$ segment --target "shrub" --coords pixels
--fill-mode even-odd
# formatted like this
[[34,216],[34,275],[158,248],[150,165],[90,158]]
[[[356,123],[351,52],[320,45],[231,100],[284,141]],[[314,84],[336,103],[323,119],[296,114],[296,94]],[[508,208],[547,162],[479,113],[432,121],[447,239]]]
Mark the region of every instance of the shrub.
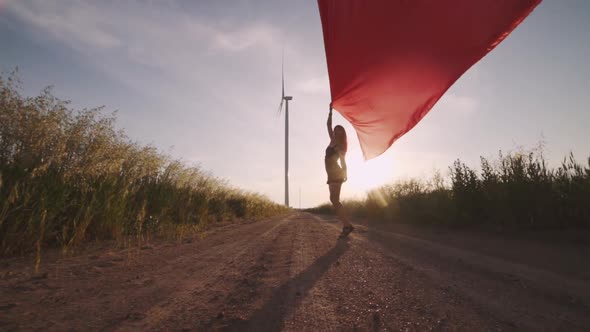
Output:
[[352,213],[360,213],[368,216],[372,219],[455,226],[486,225],[524,229],[542,229],[575,227],[590,228],[590,157],[586,166],[577,162],[571,152],[563,161],[560,166],[552,169],[548,168],[541,148],[529,152],[501,153],[496,161],[490,161],[482,157],[479,172],[459,160],[455,161],[449,169],[449,178],[445,179],[437,172],[429,182],[412,179],[382,186],[368,192],[366,198],[348,206],[353,208]]

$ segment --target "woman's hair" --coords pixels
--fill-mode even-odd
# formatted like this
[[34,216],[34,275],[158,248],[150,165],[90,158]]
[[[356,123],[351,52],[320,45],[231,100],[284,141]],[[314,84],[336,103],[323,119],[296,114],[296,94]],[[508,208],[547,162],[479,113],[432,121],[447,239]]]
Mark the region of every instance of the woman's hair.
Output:
[[334,137],[336,142],[340,147],[345,154],[347,151],[347,137],[345,129],[340,125],[338,125],[334,127]]

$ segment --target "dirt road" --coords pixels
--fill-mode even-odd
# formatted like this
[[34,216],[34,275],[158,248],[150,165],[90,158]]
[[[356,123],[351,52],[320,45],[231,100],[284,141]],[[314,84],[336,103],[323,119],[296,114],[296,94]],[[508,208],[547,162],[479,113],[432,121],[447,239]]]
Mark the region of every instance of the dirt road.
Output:
[[[361,224],[348,240],[337,240],[339,226],[335,220],[301,212],[260,222],[216,228],[202,239],[180,244],[155,243],[132,250],[96,249],[72,258],[46,257],[40,275],[31,275],[31,259],[16,258],[0,260],[0,330],[73,330],[140,331],[153,330],[302,331],[359,330],[363,331],[400,330],[457,330],[472,331],[495,330],[557,330],[570,331],[590,329],[590,262],[587,249],[571,248],[528,263],[502,255],[502,249],[513,244],[497,243],[498,251],[483,249],[495,246],[481,240],[483,250],[471,249],[467,240],[463,246],[443,236],[377,230]],[[531,248],[523,245],[522,253]]]

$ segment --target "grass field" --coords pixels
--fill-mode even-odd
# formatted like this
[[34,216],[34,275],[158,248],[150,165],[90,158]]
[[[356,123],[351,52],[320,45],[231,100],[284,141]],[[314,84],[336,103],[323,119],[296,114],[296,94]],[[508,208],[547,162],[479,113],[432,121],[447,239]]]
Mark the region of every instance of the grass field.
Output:
[[131,237],[139,238],[152,235],[182,236],[200,229],[213,222],[247,218],[258,218],[284,212],[285,208],[260,195],[236,189],[197,166],[188,166],[161,153],[153,147],[137,144],[115,128],[115,116],[105,115],[101,109],[72,110],[68,103],[53,96],[49,87],[36,97],[22,97],[19,82],[14,73],[0,79],[0,255],[9,255],[36,250],[39,256],[44,246],[55,246],[67,249],[91,239],[116,239],[122,242]]

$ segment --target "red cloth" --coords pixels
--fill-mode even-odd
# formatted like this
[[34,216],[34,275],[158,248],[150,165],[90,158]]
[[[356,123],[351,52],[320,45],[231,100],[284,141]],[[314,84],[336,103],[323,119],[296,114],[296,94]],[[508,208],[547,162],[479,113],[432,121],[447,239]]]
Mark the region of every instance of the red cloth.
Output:
[[427,113],[445,92],[463,73],[497,45],[539,4],[540,0],[318,0],[319,9],[322,22],[333,108],[340,112],[354,127],[357,133],[365,159],[370,159],[383,153],[400,137],[414,127]]

